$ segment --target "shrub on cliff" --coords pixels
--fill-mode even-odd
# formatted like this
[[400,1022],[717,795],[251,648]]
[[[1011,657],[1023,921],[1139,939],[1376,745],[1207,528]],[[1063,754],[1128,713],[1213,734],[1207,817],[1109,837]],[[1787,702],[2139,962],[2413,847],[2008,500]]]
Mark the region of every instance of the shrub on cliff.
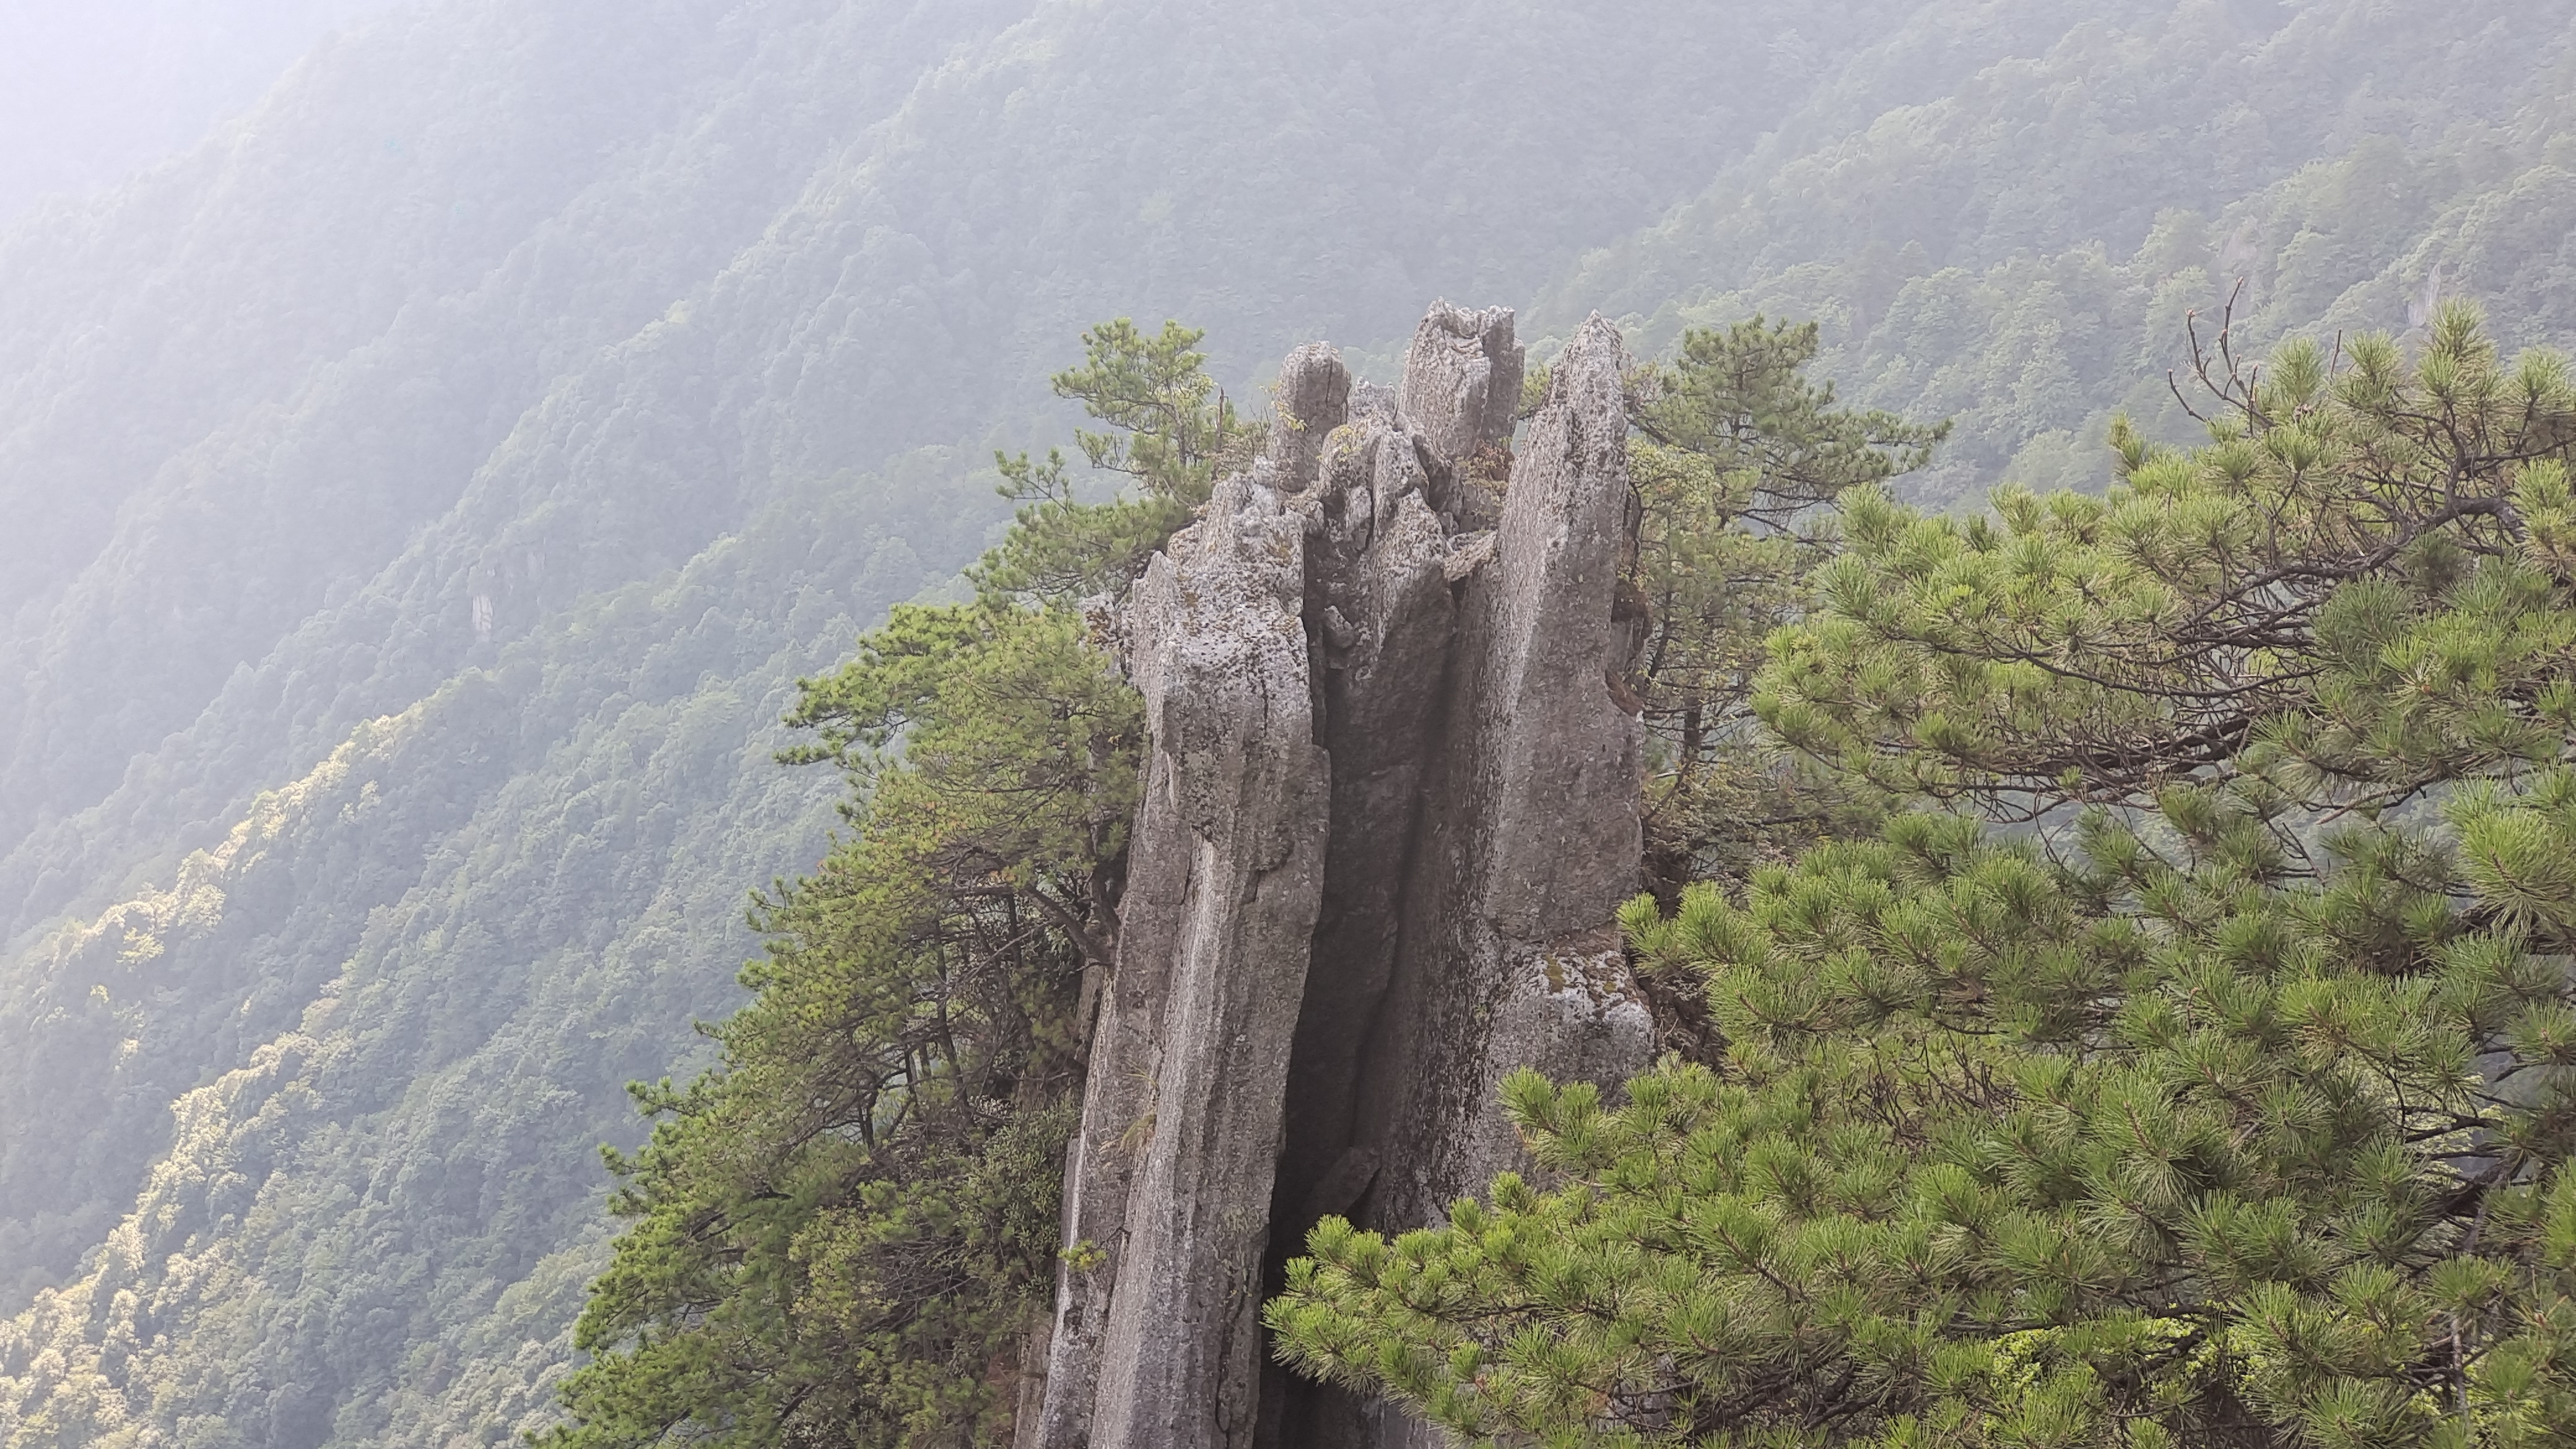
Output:
[[1849,551],[1823,570],[1816,613],[1775,637],[1758,707],[1787,739],[1880,786],[2036,824],[2007,838],[1962,812],[1900,815],[1877,840],[1829,844],[1757,873],[1738,902],[1697,886],[1671,915],[1641,899],[1625,923],[1650,970],[1699,974],[1728,1045],[1718,1069],[1671,1063],[1633,1084],[1622,1107],[1524,1074],[1507,1094],[1549,1185],[1505,1177],[1443,1227],[1388,1240],[1327,1221],[1268,1316],[1293,1363],[1406,1403],[1459,1433],[1576,1443],[1940,1446],[2532,1445],[2576,1437],[2576,778],[2564,768],[2576,717],[2576,570],[2569,549],[2576,390],[2555,357],[2502,364],[2467,312],[2451,311],[2412,366],[2386,341],[2287,349],[2263,371],[2211,368],[2210,444],[2177,454],[2115,432],[2123,480],[2108,498],[2000,496],[1997,519],[1930,519],[1863,493],[1844,510]]

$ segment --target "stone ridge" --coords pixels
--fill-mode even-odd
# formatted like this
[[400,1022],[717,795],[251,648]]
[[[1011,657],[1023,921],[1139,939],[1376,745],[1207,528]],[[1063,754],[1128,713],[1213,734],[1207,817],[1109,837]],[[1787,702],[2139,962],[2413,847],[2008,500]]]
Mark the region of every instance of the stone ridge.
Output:
[[1338,1449],[1438,1442],[1391,1410],[1291,1378],[1269,1362],[1257,1311],[1314,1221],[1336,1213],[1390,1231],[1423,1225],[1524,1157],[1495,1093],[1521,1065],[1614,1087],[1649,1064],[1652,1024],[1619,945],[1614,912],[1639,883],[1641,728],[1612,692],[1635,647],[1612,602],[1637,534],[1625,464],[1624,349],[1616,329],[1595,316],[1569,345],[1516,459],[1509,452],[1525,362],[1508,308],[1471,312],[1442,302],[1423,320],[1394,393],[1357,385],[1329,346],[1302,346],[1282,365],[1279,417],[1262,462],[1220,485],[1198,524],[1175,536],[1119,610],[1123,663],[1147,702],[1149,748],[1114,971],[1093,1020],[1083,1120],[1067,1159],[1064,1265],[1038,1380],[1024,1386],[1020,1449]]

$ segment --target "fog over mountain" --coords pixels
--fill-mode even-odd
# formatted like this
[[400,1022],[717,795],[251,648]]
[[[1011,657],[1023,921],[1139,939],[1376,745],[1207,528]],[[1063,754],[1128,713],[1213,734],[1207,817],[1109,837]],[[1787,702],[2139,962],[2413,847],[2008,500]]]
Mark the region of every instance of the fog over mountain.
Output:
[[103,0],[74,6],[15,0],[0,10],[0,221],[10,220],[46,196],[92,192],[195,146],[215,124],[241,116],[324,36],[387,10],[392,0]]
[[1650,359],[1687,329],[1755,315],[1820,321],[1819,369],[1849,402],[1957,423],[1908,496],[1971,510],[1996,482],[2106,488],[2115,412],[2175,441],[2192,432],[2165,390],[2190,311],[2238,300],[2246,345],[2383,328],[2416,339],[2445,297],[2483,301],[2508,344],[2576,345],[2576,26],[2558,5],[2145,0],[1601,0],[1240,5],[1211,0],[182,0],[0,7],[0,1446],[501,1445],[558,1422],[575,1318],[617,1232],[597,1145],[643,1139],[627,1083],[689,1077],[713,1058],[695,1027],[742,1004],[749,892],[813,869],[845,822],[838,776],[777,765],[799,679],[833,669],[900,602],[965,597],[958,576],[1009,524],[992,453],[1068,443],[1079,414],[1047,386],[1107,318],[1203,327],[1212,376],[1255,413],[1290,347],[1330,336],[1361,375],[1388,382],[1427,303],[1513,306],[1536,365],[1600,310]]

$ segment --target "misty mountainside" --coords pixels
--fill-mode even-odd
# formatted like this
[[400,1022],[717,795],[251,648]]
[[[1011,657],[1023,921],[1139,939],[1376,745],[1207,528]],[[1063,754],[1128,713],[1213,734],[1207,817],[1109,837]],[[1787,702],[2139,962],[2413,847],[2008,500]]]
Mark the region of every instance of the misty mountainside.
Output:
[[0,224],[13,220],[44,197],[97,191],[195,145],[213,124],[249,108],[318,38],[384,11],[391,0],[264,0],[248,6],[219,0],[93,0],[78,6],[22,4],[0,9]]
[[1641,356],[1692,324],[1761,312],[1825,322],[1824,368],[1855,402],[1961,420],[1924,492],[2096,477],[2102,424],[2120,406],[2172,432],[2163,377],[2241,275],[2247,333],[2410,327],[2451,294],[2487,300],[2507,342],[2576,341],[2564,239],[2576,226],[2563,100],[2576,33],[2550,6],[2029,1],[1375,6],[776,0],[448,0],[399,8],[327,41],[238,123],[110,193],[40,204],[0,236],[0,1314],[0,1444],[500,1444],[549,1421],[576,1311],[610,1235],[595,1144],[641,1135],[623,1086],[703,1064],[691,1025],[736,1003],[747,891],[810,866],[834,826],[839,781],[772,764],[796,678],[827,668],[892,604],[942,586],[1004,520],[989,454],[1062,435],[1044,380],[1096,319],[1179,317],[1208,330],[1217,373],[1257,407],[1270,359],[1313,336],[1393,349],[1432,296],[1528,306],[1524,335],[1566,337],[1595,308],[1624,321]]
[[1958,421],[1942,459],[1908,485],[1919,498],[1968,498],[2006,474],[2035,487],[2107,483],[2104,427],[2122,409],[2176,442],[2196,435],[2165,381],[2191,354],[2185,315],[2197,309],[2209,341],[2239,283],[2236,347],[2253,358],[2287,335],[2420,328],[2447,296],[2485,303],[2507,350],[2576,338],[2566,234],[2575,216],[2568,100],[2576,33],[2562,9],[2519,5],[2022,4],[1928,7],[1829,81],[1705,191],[1652,226],[1588,255],[1546,294],[1539,315],[1561,331],[1594,307],[1625,317],[1650,351],[1688,327],[1760,312],[1824,323],[1821,365],[1855,402]]

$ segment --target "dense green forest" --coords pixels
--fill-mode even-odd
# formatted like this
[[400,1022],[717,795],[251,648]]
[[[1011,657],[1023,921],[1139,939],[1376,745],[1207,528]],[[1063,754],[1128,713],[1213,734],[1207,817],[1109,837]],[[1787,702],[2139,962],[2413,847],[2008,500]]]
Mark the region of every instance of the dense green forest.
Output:
[[690,1031],[740,1005],[747,892],[825,861],[845,785],[828,770],[779,768],[783,716],[899,603],[965,608],[958,571],[1006,534],[990,449],[1059,438],[1076,420],[1044,383],[1096,318],[1184,316],[1207,328],[1208,373],[1256,413],[1266,358],[1323,335],[1378,371],[1427,299],[1535,301],[1529,331],[1562,333],[1594,306],[1625,318],[1642,355],[1753,314],[1819,320],[1811,369],[1852,406],[1953,425],[1904,498],[1971,509],[1998,480],[2106,489],[2122,464],[2102,440],[2124,409],[2154,445],[2197,441],[2165,380],[2189,356],[2184,313],[2238,300],[2239,346],[2384,329],[2417,344],[2447,297],[2484,300],[2500,343],[2576,342],[2559,274],[2576,207],[2563,134],[2571,34],[2545,7],[2092,3],[1310,7],[1295,16],[1194,4],[450,3],[404,8],[319,50],[253,112],[184,157],[94,199],[48,202],[0,233],[0,1435],[8,1444],[499,1444],[554,1423],[584,1293],[618,1230],[595,1145],[640,1143],[628,1080],[688,1082],[716,1048]]

